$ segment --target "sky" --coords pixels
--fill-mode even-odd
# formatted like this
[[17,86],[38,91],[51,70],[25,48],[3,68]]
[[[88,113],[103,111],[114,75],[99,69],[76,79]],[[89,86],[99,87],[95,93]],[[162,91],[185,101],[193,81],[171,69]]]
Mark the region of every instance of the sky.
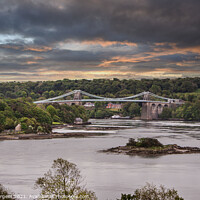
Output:
[[28,81],[68,79],[80,79],[113,78],[126,79],[161,78],[200,77],[200,0],[0,0],[0,81]]

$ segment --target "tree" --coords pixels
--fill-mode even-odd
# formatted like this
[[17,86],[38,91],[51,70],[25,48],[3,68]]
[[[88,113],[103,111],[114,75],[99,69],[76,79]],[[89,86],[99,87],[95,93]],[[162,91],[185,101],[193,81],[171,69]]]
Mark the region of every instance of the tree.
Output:
[[55,97],[55,93],[52,89],[49,93],[49,96],[50,98]]
[[72,199],[85,200],[95,200],[97,199],[94,193],[95,192],[89,191],[82,186],[80,185],[81,181],[81,177],[80,172],[76,165],[65,160],[61,158],[56,159],[58,160],[54,160],[52,167],[48,172],[44,174],[44,177],[40,178],[38,178],[35,184],[36,188],[40,188],[42,189],[41,193],[41,197],[42,199],[42,195],[48,196],[48,200],[62,200],[68,200]]
[[166,119],[172,118],[172,109],[167,107],[165,107],[162,112],[159,116],[159,118],[167,120]]
[[46,109],[46,111],[50,114],[53,119],[54,115],[57,115],[57,111],[56,110],[52,105],[48,105]]
[[0,111],[4,111],[7,106],[7,105],[4,101],[0,100]]
[[15,200],[14,195],[14,194],[8,192],[7,188],[6,190],[0,183],[0,200]]
[[141,114],[141,109],[139,105],[140,104],[134,103],[132,103],[128,102],[124,104],[122,110],[123,115],[125,116],[129,116],[133,117],[138,116]]
[[49,98],[49,92],[48,91],[44,91],[46,92],[42,92],[44,93],[42,94],[46,99]]
[[1,110],[0,113],[0,132],[4,130],[5,126],[5,121],[6,119],[3,113],[2,112]]
[[157,94],[160,94],[161,92],[161,87],[157,85],[152,85],[151,89],[150,87],[150,92]]
[[5,128],[8,129],[14,129],[15,128],[14,124],[14,120],[10,118],[6,118],[5,124]]
[[184,200],[183,198],[179,196],[177,191],[174,189],[167,189],[163,186],[161,185],[158,189],[155,185],[147,183],[145,186],[140,189],[136,189],[133,195],[129,194],[122,194],[120,200]]

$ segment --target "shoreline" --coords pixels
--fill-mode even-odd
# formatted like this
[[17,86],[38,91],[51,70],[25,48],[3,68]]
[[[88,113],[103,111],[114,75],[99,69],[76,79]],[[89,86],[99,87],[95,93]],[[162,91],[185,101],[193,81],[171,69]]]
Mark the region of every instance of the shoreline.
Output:
[[109,134],[109,133],[91,133],[82,133],[78,132],[68,133],[59,133],[53,132],[55,133],[47,134],[20,134],[4,135],[0,135],[0,141],[9,140],[36,140],[47,139],[64,138],[69,138],[73,137],[80,138],[94,136],[101,136]]

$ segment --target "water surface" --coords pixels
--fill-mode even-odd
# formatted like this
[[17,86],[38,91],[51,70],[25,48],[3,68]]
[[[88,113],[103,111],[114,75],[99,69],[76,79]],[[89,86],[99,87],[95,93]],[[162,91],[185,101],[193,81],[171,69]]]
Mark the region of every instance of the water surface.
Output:
[[[54,159],[60,157],[76,164],[81,171],[85,183],[87,183],[87,188],[93,190],[100,200],[113,200],[120,197],[121,193],[131,193],[137,188],[143,186],[146,182],[153,183],[158,185],[162,184],[168,187],[177,189],[182,196],[187,200],[198,200],[200,195],[200,154],[168,155],[153,158],[147,157],[108,154],[102,153],[98,153],[99,150],[126,144],[129,138],[148,137],[153,137],[157,138],[164,144],[176,144],[184,146],[195,146],[200,147],[200,123],[191,123],[167,121],[168,122],[158,121],[146,122],[138,120],[91,120],[94,127],[119,127],[119,130],[105,130],[96,132],[108,132],[108,135],[85,138],[68,138],[44,140],[27,140],[5,141],[0,141],[0,183],[9,188],[17,194],[26,195],[26,200],[28,195],[33,194],[38,194],[39,190],[34,190],[34,183],[37,178],[42,176],[51,166]],[[75,131],[68,129],[60,129],[54,131],[67,132]],[[74,132],[89,132],[80,128],[81,129]]]

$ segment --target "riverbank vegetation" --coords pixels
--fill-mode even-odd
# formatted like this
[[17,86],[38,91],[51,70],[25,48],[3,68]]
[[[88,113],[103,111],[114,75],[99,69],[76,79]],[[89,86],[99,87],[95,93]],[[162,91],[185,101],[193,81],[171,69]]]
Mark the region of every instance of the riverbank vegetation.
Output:
[[53,122],[57,122],[57,124],[62,124],[64,123],[73,124],[75,119],[79,117],[83,119],[84,122],[88,120],[88,118],[84,107],[80,106],[73,105],[73,106],[55,104],[53,105],[43,105],[39,107],[31,102],[31,99],[27,98],[20,98],[16,99],[0,99],[0,132],[6,130],[10,130],[6,133],[15,133],[14,129],[19,123],[21,127],[17,132],[20,133],[51,133],[51,126]]
[[3,185],[0,184],[0,200],[16,200],[15,195],[7,190],[4,186],[3,188]]
[[21,124],[21,130],[19,130],[19,132],[23,131],[27,133],[45,132],[48,133],[51,131],[51,126],[52,120],[50,114],[45,110],[38,107],[32,103],[26,100],[21,98],[22,99],[8,99],[0,100],[0,131],[2,131],[6,129],[9,130],[13,130],[19,124]]
[[[135,80],[131,79],[127,80],[120,80],[115,78],[111,80],[109,79],[100,79],[88,80],[84,79],[80,80],[71,80],[67,79],[55,81],[19,82],[14,82],[0,83],[0,97],[4,102],[4,99],[27,99],[28,102],[50,98],[60,95],[73,90],[78,89],[97,95],[107,97],[124,97],[133,95],[145,91],[149,91],[161,96],[180,99],[184,100],[187,103],[175,109],[165,108],[163,113],[158,117],[161,119],[180,119],[196,121],[200,121],[200,77],[194,78],[160,79],[147,79]],[[69,106],[57,105],[52,105],[56,110],[49,108],[50,116],[54,124],[63,123],[72,123],[75,116],[81,116],[85,122],[89,118],[108,118],[115,114],[119,114],[122,116],[129,116],[132,118],[141,116],[141,110],[142,104],[132,103],[124,103],[121,109],[106,109],[107,102],[96,102],[94,110],[83,111],[83,108],[77,107],[70,108]],[[7,119],[6,126],[14,124],[11,119]],[[46,111],[47,106],[42,110]],[[2,118],[1,114],[0,118]]]
[[173,188],[174,189],[169,189],[165,188],[162,184],[160,187],[156,187],[155,185],[147,183],[144,187],[137,189],[134,192],[134,194],[123,194],[121,195],[121,199],[117,199],[120,200],[184,200],[183,198],[179,196],[177,191]]
[[200,121],[200,100],[196,100],[198,101],[191,102],[187,102],[183,105],[179,107],[174,109],[170,108],[165,108],[160,116],[161,119],[168,119],[172,118],[179,119],[183,119],[189,121]]

